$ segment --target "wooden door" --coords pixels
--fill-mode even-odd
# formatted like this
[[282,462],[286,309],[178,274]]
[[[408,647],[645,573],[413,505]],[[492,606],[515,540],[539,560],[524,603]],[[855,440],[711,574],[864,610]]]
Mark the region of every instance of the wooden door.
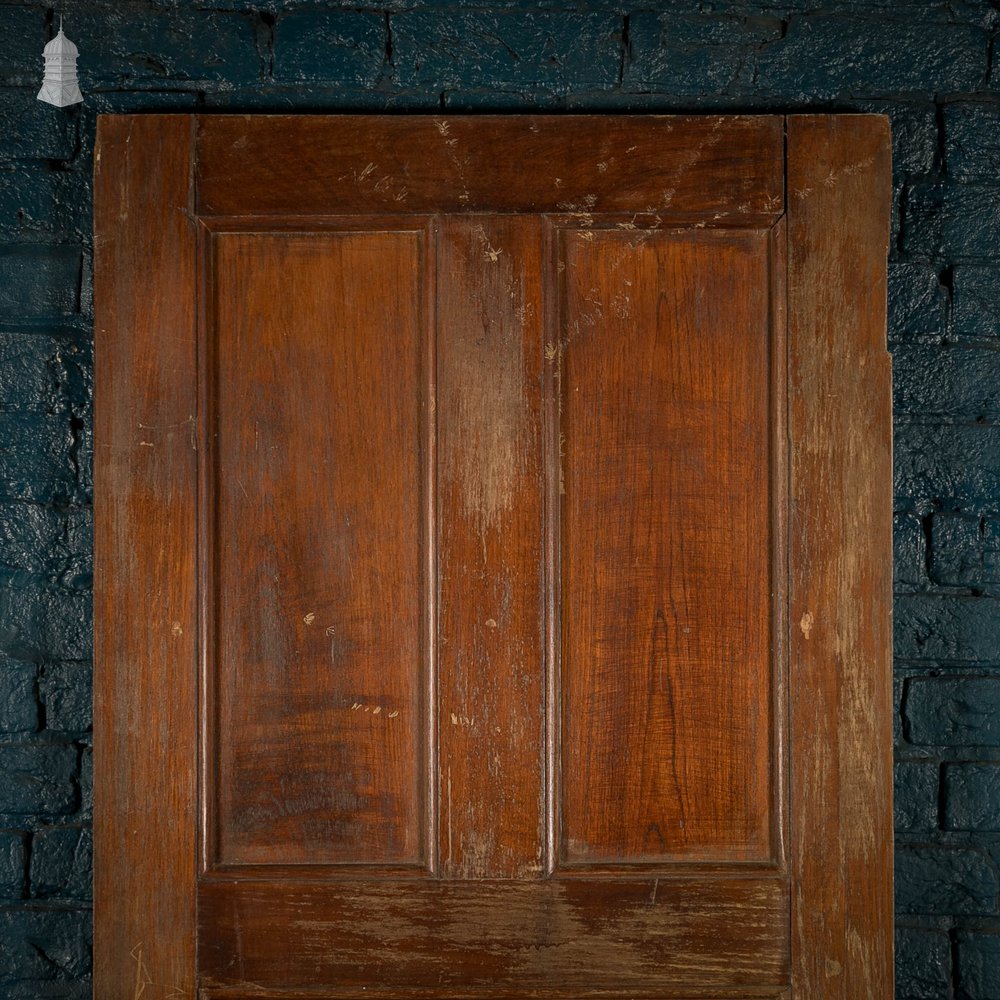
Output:
[[886,120],[872,117],[258,117],[107,116],[100,120],[96,185],[96,994],[99,998],[634,998],[852,1000],[891,997],[890,696],[890,404],[884,309],[890,173]]

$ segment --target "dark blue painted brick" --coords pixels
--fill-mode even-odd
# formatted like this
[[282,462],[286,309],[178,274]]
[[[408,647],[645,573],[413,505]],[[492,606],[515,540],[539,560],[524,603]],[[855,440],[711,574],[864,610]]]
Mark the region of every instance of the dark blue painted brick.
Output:
[[549,108],[562,108],[567,103],[562,96],[548,93],[541,93],[528,89],[521,91],[508,91],[462,89],[444,92],[444,105],[447,110],[455,112],[499,112],[516,111],[535,112]]
[[907,684],[904,709],[909,741],[918,745],[1000,747],[1000,676],[978,677],[955,677],[924,677],[911,679]]
[[92,673],[89,663],[56,663],[45,665],[42,670],[39,687],[45,709],[46,726],[48,730],[67,732],[84,732],[90,729],[92,724]]
[[869,113],[889,115],[892,141],[892,163],[894,176],[900,180],[910,176],[928,174],[936,167],[938,152],[938,133],[937,108],[925,98],[919,102],[881,101],[862,101],[857,103],[857,110]]
[[752,46],[781,36],[781,20],[765,17],[731,18],[657,13],[646,11],[633,14],[630,19],[630,50],[624,76],[625,88],[645,91],[653,89],[680,96],[692,96],[723,92],[729,89],[745,65]]
[[895,891],[897,912],[913,914],[990,915],[997,913],[1000,894],[1000,878],[995,865],[986,853],[974,849],[943,847],[914,847],[897,845],[895,859]]
[[1000,493],[1000,426],[903,424],[896,425],[894,437],[894,487],[896,497],[905,498],[918,507],[937,501],[946,508],[954,508],[994,504]]
[[1000,268],[976,265],[962,265],[954,267],[953,278],[953,317],[954,329],[957,334],[976,336],[997,336],[1000,332]]
[[936,1000],[948,996],[951,980],[951,948],[948,935],[940,931],[921,928],[899,927],[895,931],[896,965],[896,996],[902,1000]]
[[945,585],[993,589],[1000,585],[1000,521],[995,517],[981,517],[970,515],[940,513],[933,515],[931,523],[932,550],[931,577],[934,582]]
[[79,304],[79,286],[81,271],[81,252],[78,246],[58,246],[27,245],[0,248],[0,322],[19,319],[53,318],[71,315],[77,311]]
[[373,85],[379,78],[384,60],[386,39],[385,18],[378,14],[354,11],[302,10],[279,17],[275,26],[274,77],[280,81],[333,82],[365,87]]
[[1000,257],[1000,187],[975,184],[918,184],[910,188],[904,220],[903,250],[917,256],[936,258],[951,257]]
[[253,20],[248,15],[129,3],[103,6],[99,9],[83,8],[73,14],[73,37],[80,49],[78,72],[84,93],[96,86],[114,82],[132,90],[131,80],[140,80],[145,87],[148,81],[223,81],[232,86],[259,81],[261,74],[261,63]]
[[91,657],[91,629],[92,599],[90,590],[76,591],[53,587],[33,586],[22,588],[0,588],[0,651],[21,659],[84,660]]
[[45,32],[45,10],[41,5],[31,6],[0,6],[0,83],[40,86],[43,73],[43,48],[47,38]]
[[784,38],[761,47],[756,58],[751,88],[756,95],[773,95],[792,100],[814,100],[848,96],[882,96],[889,94],[953,92],[972,90],[984,80],[987,63],[987,33],[974,26],[937,23],[915,18],[898,19],[874,12],[872,17],[816,14],[791,18]]
[[944,771],[945,815],[945,828],[953,830],[1000,831],[1000,763],[961,763],[947,765]]
[[86,508],[54,508],[31,503],[0,504],[0,579],[16,583],[30,576],[44,576],[70,588],[90,586],[92,564],[92,512]]
[[5,777],[0,784],[0,814],[65,814],[73,811],[77,796],[74,780],[76,774],[77,758],[75,748],[67,745],[24,744],[20,745],[0,745],[0,773]]
[[894,600],[894,646],[896,656],[902,659],[943,661],[957,663],[995,663],[1000,661],[1000,601],[995,598],[901,594]]
[[403,86],[429,86],[440,89],[473,85],[479,88],[507,88],[530,87],[561,93],[579,89],[608,87],[617,81],[621,57],[621,17],[603,13],[573,13],[566,11],[503,11],[458,9],[449,11],[415,10],[391,17],[395,79]]
[[73,156],[76,144],[77,116],[37,100],[37,86],[30,89],[0,89],[0,159],[23,158],[66,160]]
[[74,389],[75,402],[85,402],[88,397],[91,355],[89,344],[79,343],[73,338],[42,333],[0,332],[0,409],[10,411],[53,413],[65,409],[70,401],[66,391]]
[[937,764],[921,762],[897,762],[894,766],[894,826],[898,831],[928,832],[936,829],[938,824],[939,770]]
[[[10,992],[5,995],[14,1000],[25,1000],[56,996],[78,998],[90,995],[89,984],[82,981],[91,973],[91,934],[88,915],[76,909],[37,906],[20,908],[0,913],[0,960],[3,968],[9,970],[13,981]],[[67,987],[55,992],[55,983]]]
[[79,786],[80,796],[80,806],[78,814],[81,818],[90,818],[93,810],[93,761],[91,748],[87,747],[81,753]]
[[911,513],[896,513],[893,520],[893,537],[894,581],[897,586],[920,586],[926,583],[926,539],[920,517]]
[[926,264],[899,263],[888,266],[888,328],[890,337],[914,334],[942,334],[945,329],[947,294],[936,269]]
[[26,836],[22,831],[0,830],[0,899],[20,899],[25,892],[26,848]]
[[630,39],[634,45],[641,37],[643,45],[650,44],[647,39],[673,45],[740,45],[755,46],[778,39],[782,34],[783,26],[780,17],[761,15],[738,16],[722,14],[683,14],[676,12],[668,14],[655,14],[649,11],[639,11],[630,17]]
[[982,582],[982,520],[979,516],[948,513],[935,513],[931,519],[931,547],[930,576],[933,581],[938,584],[971,586]]
[[960,931],[957,937],[957,984],[964,1000],[1000,1000],[1000,930],[988,932]]
[[359,86],[327,82],[299,83],[287,83],[279,81],[250,89],[219,91],[205,90],[204,107],[212,109],[244,109],[249,105],[260,113],[300,112],[304,109],[314,110],[322,109],[324,113],[366,113],[439,111],[441,106],[440,92],[378,89],[365,89]]
[[946,105],[944,109],[945,149],[945,159],[948,175],[963,180],[979,180],[995,182],[1000,175],[1000,104],[961,102]]
[[51,416],[44,414],[0,413],[0,500],[34,500],[43,502],[75,496],[76,490],[76,472],[71,451],[73,443],[71,420],[67,415]]
[[34,732],[38,726],[38,706],[36,692],[37,668],[35,664],[12,659],[0,654],[0,733],[23,733]]
[[35,833],[32,842],[30,869],[30,893],[33,898],[46,898],[57,897],[66,899],[89,900],[91,896],[93,853],[92,835],[88,827],[45,827]]
[[935,415],[973,419],[1000,416],[1000,350],[962,345],[952,346],[906,344],[893,351],[893,384],[894,406],[897,413],[927,416]]
[[0,235],[8,242],[30,242],[38,239],[56,237],[63,242],[85,239],[90,228],[91,210],[90,176],[88,171],[53,169],[46,165],[12,162],[0,170]]

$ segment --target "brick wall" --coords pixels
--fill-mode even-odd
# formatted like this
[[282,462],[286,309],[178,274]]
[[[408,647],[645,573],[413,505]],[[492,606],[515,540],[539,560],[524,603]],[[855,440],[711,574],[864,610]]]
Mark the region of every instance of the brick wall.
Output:
[[[1000,998],[1000,424],[1000,70],[992,67],[1000,18],[999,0],[776,0],[630,4],[625,0],[454,3],[396,0],[377,8],[299,0],[139,0],[51,4],[0,0],[0,995],[16,998],[89,996],[90,763],[91,321],[90,173],[96,113],[165,110],[549,110],[553,111],[852,110],[889,113],[893,121],[896,198],[890,278],[890,341],[896,363],[896,526],[898,998]],[[85,106],[64,112],[36,102],[42,50],[60,8],[80,52]]]

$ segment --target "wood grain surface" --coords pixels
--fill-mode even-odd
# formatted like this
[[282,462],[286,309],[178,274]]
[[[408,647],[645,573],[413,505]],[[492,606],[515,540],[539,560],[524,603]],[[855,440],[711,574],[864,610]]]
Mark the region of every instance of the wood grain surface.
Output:
[[439,491],[439,797],[441,873],[450,878],[538,877],[543,862],[543,675],[539,641],[542,629],[541,576],[543,491],[540,414],[540,392],[543,273],[541,223],[537,216],[442,218],[436,240]]
[[109,1000],[132,1000],[144,990],[151,996],[195,994],[195,879],[197,820],[196,502],[197,498],[196,260],[191,181],[193,121],[183,117],[101,117],[95,166],[95,427],[94,816],[94,995]]
[[883,298],[890,176],[886,120],[867,116],[790,117],[772,116],[203,116],[104,117],[100,123],[96,185],[97,368],[95,690],[95,997],[275,998],[755,1000],[890,1000],[891,988],[889,385]]
[[[239,986],[244,980],[261,988],[326,983],[357,990],[371,983],[404,991],[421,987],[438,996],[451,996],[450,990],[475,987],[485,997],[512,991],[616,990],[629,997],[634,990],[684,991],[693,988],[747,987],[749,995],[767,985],[773,991],[788,980],[787,883],[784,878],[670,879],[623,877],[615,880],[463,881],[295,883],[210,881],[201,885],[199,916],[204,931],[200,959],[204,986]],[[286,926],[287,934],[275,935],[274,926]]]
[[215,810],[215,860],[223,864],[416,863],[425,851],[422,763],[428,750],[423,709],[421,483],[420,409],[423,329],[421,275],[424,233],[355,229],[308,234],[253,232],[215,234],[211,266],[214,306],[204,407],[210,450],[204,557],[212,569],[204,619],[213,626],[208,658],[215,705],[207,748],[213,756],[208,792]]
[[783,207],[783,122],[779,116],[390,116],[198,116],[198,210],[201,215],[339,214],[347,205],[355,212],[485,212],[556,213],[637,212],[664,217],[778,217]]
[[561,535],[562,851],[566,862],[668,859],[766,861],[771,858],[772,772],[772,548],[769,239],[767,230],[594,231],[562,231],[563,282],[561,395],[562,489]]
[[788,125],[788,295],[791,497],[789,533],[791,564],[791,812],[793,875],[793,996],[829,1000],[885,1000],[892,995],[891,502],[891,377],[885,338],[886,264],[891,196],[890,147],[887,120],[875,117],[791,116]]

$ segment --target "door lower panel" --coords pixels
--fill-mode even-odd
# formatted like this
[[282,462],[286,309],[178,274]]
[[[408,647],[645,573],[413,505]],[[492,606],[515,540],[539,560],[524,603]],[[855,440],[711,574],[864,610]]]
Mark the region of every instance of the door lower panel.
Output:
[[750,989],[739,996],[776,996],[753,991],[770,982],[779,990],[787,981],[789,963],[788,892],[785,878],[701,879],[661,879],[647,878],[550,880],[542,882],[350,881],[325,882],[205,881],[200,885],[200,974],[203,987],[269,990],[294,987],[307,975],[310,984],[335,984],[339,990],[375,988],[409,996],[413,990],[475,991],[477,997],[497,998],[530,989],[555,997],[561,991],[644,991],[643,996],[664,995],[672,989]]

